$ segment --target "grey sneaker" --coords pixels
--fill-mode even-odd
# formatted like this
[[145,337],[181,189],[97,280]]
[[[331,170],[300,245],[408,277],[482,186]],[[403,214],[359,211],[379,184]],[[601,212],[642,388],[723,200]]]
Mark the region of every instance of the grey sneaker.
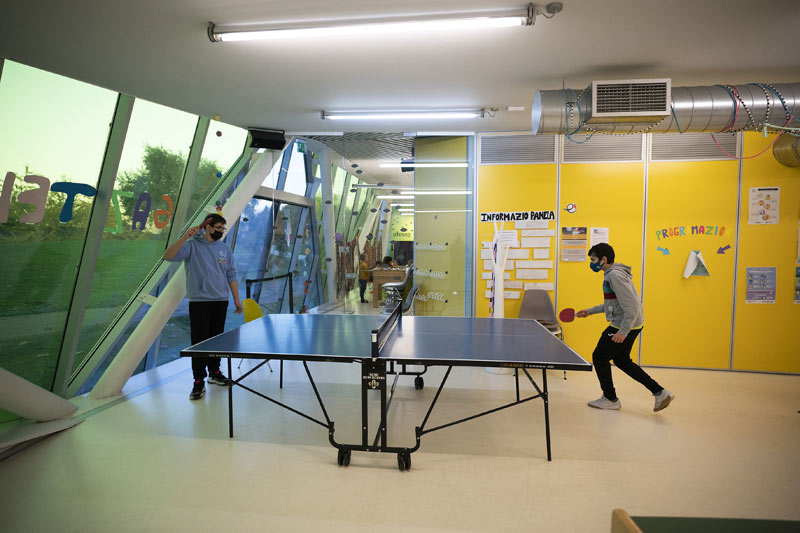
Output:
[[189,397],[191,401],[192,400],[198,400],[203,398],[205,391],[204,382],[203,380],[194,381],[193,387]]
[[654,395],[655,401],[653,412],[657,412],[666,408],[675,398],[674,394],[667,390],[668,389],[663,389],[662,392],[657,395]]
[[599,409],[618,410],[621,408],[621,403],[618,399],[614,401],[608,400],[605,396],[601,396],[599,399],[592,401],[588,402],[588,406]]

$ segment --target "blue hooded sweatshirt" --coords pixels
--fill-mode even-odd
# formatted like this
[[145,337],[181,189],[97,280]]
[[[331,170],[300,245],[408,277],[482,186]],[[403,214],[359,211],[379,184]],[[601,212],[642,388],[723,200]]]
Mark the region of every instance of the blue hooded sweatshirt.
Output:
[[202,231],[185,243],[170,262],[185,262],[187,277],[187,297],[189,301],[228,301],[229,283],[237,280],[232,253],[228,245],[221,240],[210,242],[204,238]]

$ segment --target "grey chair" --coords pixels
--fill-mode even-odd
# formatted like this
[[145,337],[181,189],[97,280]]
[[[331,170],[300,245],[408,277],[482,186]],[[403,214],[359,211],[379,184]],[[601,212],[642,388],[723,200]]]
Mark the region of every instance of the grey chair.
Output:
[[[562,327],[556,315],[553,304],[547,291],[536,289],[524,290],[523,297],[519,313],[519,318],[531,319],[535,320],[563,342],[564,339]],[[566,379],[566,371],[564,371],[564,379]]]
[[413,277],[411,268],[406,268],[405,271],[404,277],[401,281],[386,283],[383,284],[382,288],[386,290],[386,297],[384,300],[383,313],[389,313],[399,304],[403,305],[402,297],[402,293],[405,289],[407,285]]

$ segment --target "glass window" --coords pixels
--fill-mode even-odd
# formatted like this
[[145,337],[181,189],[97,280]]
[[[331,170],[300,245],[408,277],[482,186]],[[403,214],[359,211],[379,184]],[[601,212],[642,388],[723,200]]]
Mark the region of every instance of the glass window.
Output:
[[229,170],[236,162],[242,154],[247,136],[246,130],[216,121],[211,120],[204,144],[203,150],[189,205],[188,214],[190,218],[207,203],[211,193]]
[[172,212],[185,168],[186,160],[196,127],[198,117],[142,100],[136,100],[125,141],[103,239],[98,258],[75,360],[75,368],[81,363],[92,347],[155,265],[166,247]]
[[[118,95],[113,92],[5,60],[0,84],[0,234],[0,254],[3,258],[3,275],[0,279],[0,362],[1,367],[48,390],[52,388],[67,317],[96,188]],[[0,421],[17,417],[0,412]]]
[[334,165],[332,166],[333,190],[334,214],[335,220],[338,220],[345,177],[345,171]]
[[302,196],[305,196],[307,183],[305,161],[305,143],[298,141],[293,141],[291,148],[289,164],[285,183],[283,189],[288,192]]

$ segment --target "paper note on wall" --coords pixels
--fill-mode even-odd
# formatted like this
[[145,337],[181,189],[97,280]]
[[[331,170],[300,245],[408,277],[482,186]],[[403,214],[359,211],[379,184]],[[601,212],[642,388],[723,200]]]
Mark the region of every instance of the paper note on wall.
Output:
[[524,268],[545,269],[549,269],[553,268],[553,261],[549,260],[531,260],[527,261],[517,261],[517,269]]
[[526,238],[522,238],[522,247],[527,248],[549,248],[550,244],[550,238],[544,237],[530,237]]
[[582,262],[586,260],[587,252],[587,227],[562,227],[561,232],[561,261],[566,262],[570,261],[575,262]]
[[513,260],[506,260],[505,266],[504,270],[514,270],[515,268],[515,261]]
[[483,269],[486,270],[493,270],[494,268],[494,264],[493,260],[484,260],[483,263]]
[[532,290],[534,289],[551,291],[555,290],[555,284],[553,283],[529,282],[524,283],[524,290]]
[[484,260],[489,260],[493,259],[493,250],[489,249],[481,249],[481,259]]
[[509,280],[510,278],[510,272],[504,272],[503,275],[503,279],[505,280]]
[[494,281],[492,280],[487,280],[486,283],[486,288],[492,288],[494,285]]
[[590,248],[600,243],[609,243],[609,227],[594,227],[590,229]]
[[530,255],[530,250],[523,248],[512,248],[514,249],[509,249],[507,257],[509,259],[529,259]]
[[527,221],[515,221],[515,229],[519,230],[524,229],[545,229],[549,227],[549,220],[531,220]]
[[485,249],[492,249],[492,241],[481,241],[481,247]]
[[500,242],[510,247],[519,247],[518,236],[516,230],[502,230],[500,233]]
[[555,230],[551,229],[536,229],[534,230],[521,230],[521,237],[555,237]]
[[492,298],[493,296],[493,290],[485,290],[485,294],[484,292],[485,298]]
[[507,299],[520,299],[520,292],[518,291],[504,291],[504,298]]
[[523,287],[523,282],[521,281],[509,281],[505,282],[505,287],[509,289],[522,289]]
[[705,264],[705,262],[701,252],[693,249],[689,254],[683,274],[683,278],[688,278],[691,276],[711,276]]
[[481,275],[482,279],[492,279],[493,272],[482,272]]
[[549,259],[550,257],[550,252],[549,248],[538,248],[533,250],[533,259]]
[[516,277],[523,280],[528,279],[532,280],[547,279],[548,277],[548,271],[539,269],[518,269],[516,272]]
[[779,220],[779,213],[780,187],[753,187],[749,189],[749,209],[748,224],[778,224]]

